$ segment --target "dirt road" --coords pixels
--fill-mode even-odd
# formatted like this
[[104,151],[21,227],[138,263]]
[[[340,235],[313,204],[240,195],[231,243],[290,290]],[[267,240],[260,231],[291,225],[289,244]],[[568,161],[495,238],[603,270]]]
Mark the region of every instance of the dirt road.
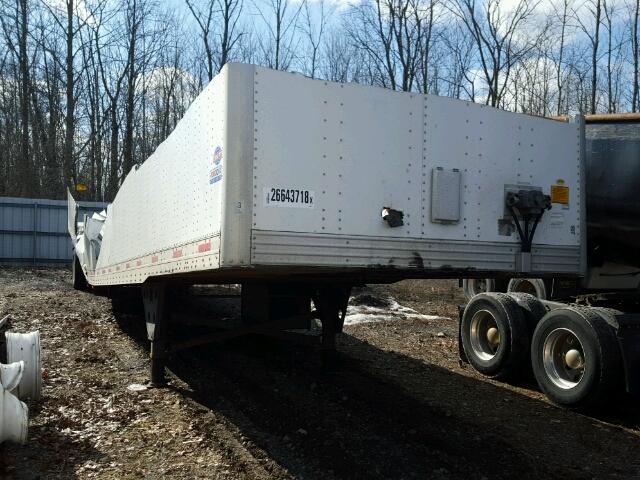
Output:
[[414,281],[360,291],[350,310],[350,321],[338,343],[343,363],[336,373],[323,373],[315,350],[278,341],[249,338],[185,352],[171,359],[168,389],[150,389],[137,386],[146,382],[148,363],[142,316],[113,314],[109,299],[73,291],[67,270],[0,269],[0,316],[11,313],[15,330],[41,329],[45,380],[42,402],[30,405],[30,438],[27,446],[3,445],[0,456],[0,478],[190,478],[307,478],[311,479],[356,478],[508,479],[515,478],[640,478],[640,408],[627,398],[612,399],[612,407],[598,416],[586,416],[551,406],[535,389],[532,382],[514,386],[487,381],[457,361],[455,306],[461,299],[454,281]]

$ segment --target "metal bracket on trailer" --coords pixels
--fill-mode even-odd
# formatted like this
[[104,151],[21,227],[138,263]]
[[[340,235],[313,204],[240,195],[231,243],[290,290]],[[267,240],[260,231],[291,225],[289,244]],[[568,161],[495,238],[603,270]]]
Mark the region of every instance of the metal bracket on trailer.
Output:
[[315,343],[317,336],[299,334],[287,331],[289,329],[298,329],[300,323],[319,317],[315,311],[305,315],[300,315],[292,317],[283,318],[268,322],[257,324],[253,324],[242,327],[221,331],[173,343],[168,350],[172,354],[187,349],[208,344],[220,342],[241,336],[251,334],[260,334],[278,337],[298,340],[307,343]]

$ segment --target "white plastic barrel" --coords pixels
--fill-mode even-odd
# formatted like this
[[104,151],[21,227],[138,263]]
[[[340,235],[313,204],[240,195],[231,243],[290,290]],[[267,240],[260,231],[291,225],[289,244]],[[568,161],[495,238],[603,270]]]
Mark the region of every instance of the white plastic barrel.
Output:
[[41,372],[40,343],[40,338],[39,331],[35,331],[26,334],[6,332],[7,361],[10,363],[24,361],[24,369],[22,378],[13,392],[22,400],[29,398],[33,400],[39,400],[41,395],[41,385],[42,381]]

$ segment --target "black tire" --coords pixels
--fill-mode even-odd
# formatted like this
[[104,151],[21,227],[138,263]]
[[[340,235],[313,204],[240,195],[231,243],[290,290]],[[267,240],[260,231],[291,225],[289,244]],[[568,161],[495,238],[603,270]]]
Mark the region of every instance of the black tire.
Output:
[[[602,315],[588,307],[567,307],[551,311],[540,321],[533,335],[531,357],[533,371],[540,389],[556,404],[574,408],[591,408],[600,404],[613,392],[620,387],[623,373],[621,354],[614,331]],[[560,353],[555,355],[553,337],[568,332],[577,338],[580,344],[572,343],[577,349],[582,350],[583,366],[581,376],[571,379],[569,383],[562,377],[568,369],[562,363],[565,357]],[[545,341],[548,354],[545,357]],[[549,360],[545,367],[545,358]]]
[[595,312],[597,314],[608,324],[616,331],[618,330],[619,326],[618,322],[616,319],[616,315],[620,315],[624,313],[613,308],[601,307],[591,307],[591,311]]
[[88,291],[88,283],[84,273],[81,267],[78,257],[74,253],[74,258],[72,264],[72,272],[73,288],[77,290],[84,291]]
[[[476,295],[469,303],[465,309],[462,319],[461,328],[461,335],[464,351],[471,365],[479,372],[489,377],[504,380],[514,380],[525,370],[529,362],[528,356],[530,337],[528,333],[527,322],[521,309],[514,299],[503,293],[492,292]],[[495,351],[491,351],[490,343],[481,332],[487,322],[494,324],[499,333],[499,342]]]
[[514,278],[509,281],[507,289],[507,293],[528,293],[540,299],[545,300],[548,298],[548,294],[550,293],[544,280],[537,278]]
[[484,293],[488,292],[495,291],[495,280],[491,278],[487,278],[483,279],[462,279],[462,289],[465,297],[468,302],[476,295],[480,293]]
[[527,293],[513,292],[506,293],[517,302],[519,307],[521,308],[525,317],[527,323],[529,338],[532,338],[535,329],[540,320],[547,314],[548,310],[540,300],[533,295]]

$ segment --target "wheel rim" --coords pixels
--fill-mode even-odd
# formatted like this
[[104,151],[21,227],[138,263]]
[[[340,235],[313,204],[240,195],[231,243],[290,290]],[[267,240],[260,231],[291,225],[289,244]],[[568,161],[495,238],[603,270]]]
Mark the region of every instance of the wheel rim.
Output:
[[574,388],[579,384],[583,377],[586,364],[586,360],[583,347],[579,339],[575,333],[566,328],[559,328],[554,330],[546,337],[543,347],[543,364],[547,376],[555,386],[565,390]]
[[470,326],[470,341],[473,352],[478,358],[484,361],[488,361],[494,358],[499,350],[501,338],[497,322],[493,314],[487,310],[480,310],[473,315]]

